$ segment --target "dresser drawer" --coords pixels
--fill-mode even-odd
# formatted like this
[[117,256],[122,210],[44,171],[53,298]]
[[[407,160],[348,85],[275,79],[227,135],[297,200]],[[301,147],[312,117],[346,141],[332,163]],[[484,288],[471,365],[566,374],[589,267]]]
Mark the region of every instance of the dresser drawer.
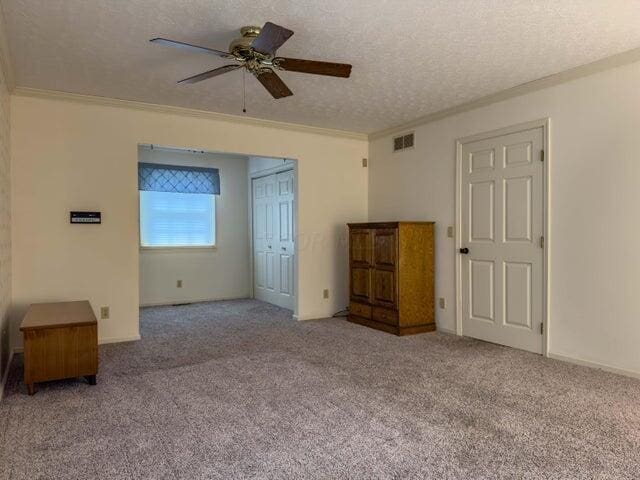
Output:
[[373,307],[372,312],[372,319],[390,325],[398,325],[398,313],[396,310],[384,309],[386,308]]
[[361,317],[369,319],[371,318],[371,306],[352,302],[351,301],[349,310],[350,314]]

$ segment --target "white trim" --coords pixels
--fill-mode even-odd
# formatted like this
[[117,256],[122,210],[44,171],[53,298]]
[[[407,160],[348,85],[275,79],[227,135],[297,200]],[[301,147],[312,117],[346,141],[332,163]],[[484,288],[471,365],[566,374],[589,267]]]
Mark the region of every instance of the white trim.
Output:
[[0,31],[0,55],[4,60],[0,59],[3,64],[5,78],[10,92],[17,96],[71,101],[89,104],[126,108],[228,121],[242,124],[282,129],[369,141],[396,134],[457,114],[564,83],[604,71],[631,64],[640,61],[640,48],[633,49],[528,82],[452,107],[425,115],[408,122],[374,132],[369,134],[261,119],[186,108],[119,99],[18,86],[14,85],[12,64],[9,59],[8,51],[2,56],[2,40]]
[[138,249],[142,252],[169,252],[173,253],[178,252],[187,252],[191,253],[199,251],[208,252],[212,252],[218,249],[217,245],[210,245],[206,246],[200,245],[192,245],[170,246],[146,246],[140,245]]
[[611,366],[606,364],[602,364],[594,361],[586,360],[567,355],[550,352],[548,354],[548,358],[573,364],[585,367],[597,369],[612,373],[640,379],[640,372]]
[[14,355],[16,352],[14,348],[10,353],[9,356],[5,371],[2,377],[2,379],[0,385],[0,402],[3,400],[4,396],[4,392],[9,372]]
[[183,305],[187,305],[199,303],[214,302],[218,301],[239,300],[244,300],[250,297],[244,296],[233,296],[231,297],[205,298],[201,299],[185,299],[187,300],[176,299],[172,301],[167,301],[154,303],[150,303],[140,304],[139,307],[142,308],[164,306]]
[[491,104],[547,88],[611,69],[623,66],[640,61],[640,47],[614,55],[605,58],[544,77],[504,90],[462,104],[425,115],[403,124],[381,130],[369,134],[369,141],[392,135],[457,114],[472,110]]
[[462,262],[459,251],[462,245],[461,235],[462,229],[462,146],[468,143],[536,128],[543,128],[543,147],[544,151],[543,174],[544,183],[543,198],[543,234],[545,239],[543,253],[543,296],[542,321],[544,328],[542,352],[542,356],[549,356],[550,338],[549,334],[550,328],[549,304],[550,274],[550,265],[549,261],[550,255],[550,166],[551,162],[550,133],[551,121],[549,117],[541,119],[523,123],[458,139],[456,141],[455,180],[455,220],[454,251],[455,277],[456,335],[463,335],[462,324]]
[[26,87],[16,87],[11,94],[15,96],[76,102],[86,104],[133,109],[161,113],[195,117],[260,127],[274,128],[284,130],[367,141],[368,134],[342,130],[317,127],[293,123],[281,122],[263,119],[226,114],[208,111],[119,99],[88,95],[84,95],[59,91],[38,89]]
[[137,335],[122,337],[113,337],[99,338],[98,343],[99,345],[115,343],[128,342],[141,340],[141,336],[139,334]]

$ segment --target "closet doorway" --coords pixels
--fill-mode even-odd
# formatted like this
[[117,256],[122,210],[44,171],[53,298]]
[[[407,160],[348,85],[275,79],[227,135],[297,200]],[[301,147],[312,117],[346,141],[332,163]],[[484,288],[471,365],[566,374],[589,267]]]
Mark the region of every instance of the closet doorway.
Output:
[[253,289],[255,298],[291,310],[295,310],[295,230],[295,176],[293,161],[272,159],[281,165],[264,170],[250,171],[251,183],[253,270]]

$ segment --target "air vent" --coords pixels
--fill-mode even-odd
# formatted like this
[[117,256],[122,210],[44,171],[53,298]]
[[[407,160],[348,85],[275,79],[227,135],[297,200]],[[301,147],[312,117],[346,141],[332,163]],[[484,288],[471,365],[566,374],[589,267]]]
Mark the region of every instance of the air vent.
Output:
[[393,139],[394,145],[394,152],[397,151],[402,150],[404,147],[403,141],[403,137],[401,136]]
[[414,132],[393,138],[393,151],[395,152],[406,149],[414,147]]

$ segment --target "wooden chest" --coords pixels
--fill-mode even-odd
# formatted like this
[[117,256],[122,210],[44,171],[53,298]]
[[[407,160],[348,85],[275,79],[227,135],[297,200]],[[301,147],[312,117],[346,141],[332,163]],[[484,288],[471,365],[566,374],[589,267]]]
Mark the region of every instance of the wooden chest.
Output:
[[434,222],[388,222],[386,223],[365,223],[349,224],[350,301],[348,321],[354,322],[399,335],[414,334],[436,330],[434,307]]
[[46,303],[32,304],[27,311],[20,328],[23,333],[24,343],[24,381],[31,396],[35,393],[34,383],[60,379],[85,376],[90,384],[95,385],[98,368],[97,321],[89,301],[78,301],[76,302]]

